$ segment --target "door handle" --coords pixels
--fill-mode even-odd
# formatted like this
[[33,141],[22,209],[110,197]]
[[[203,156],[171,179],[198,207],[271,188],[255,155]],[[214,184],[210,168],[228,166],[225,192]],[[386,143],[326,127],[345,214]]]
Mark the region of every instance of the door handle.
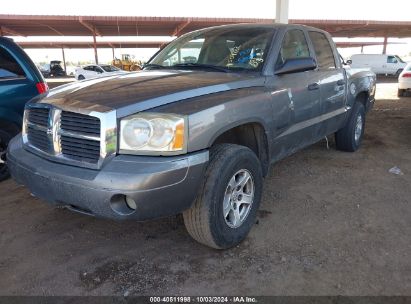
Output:
[[313,83],[308,85],[308,90],[318,90],[320,87],[319,83]]
[[337,81],[337,85],[340,86],[341,86],[345,85],[345,81],[342,79],[341,79]]

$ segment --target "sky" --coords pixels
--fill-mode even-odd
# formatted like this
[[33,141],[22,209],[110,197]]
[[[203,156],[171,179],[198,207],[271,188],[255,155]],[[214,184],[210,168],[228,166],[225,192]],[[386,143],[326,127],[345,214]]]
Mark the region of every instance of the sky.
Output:
[[[148,1],[134,0],[107,1],[101,0],[59,0],[15,0],[7,1],[7,5],[0,5],[0,14],[52,14],[75,15],[150,16],[211,17],[239,17],[262,18],[275,18],[275,0],[208,0],[204,1],[188,0],[152,0]],[[392,0],[388,1],[374,0],[290,0],[289,15],[291,19],[357,19],[362,20],[366,19],[385,20],[411,20],[411,0]]]
[[[148,1],[134,0],[107,1],[101,0],[59,0],[14,0],[7,1],[7,5],[0,5],[0,14],[85,15],[136,16],[202,17],[275,18],[276,0],[208,0],[204,1],[188,0],[152,0]],[[289,0],[289,19],[340,19],[365,20],[411,21],[411,0],[393,0],[387,1],[373,0]],[[29,55],[36,61],[50,60],[61,58],[61,50],[28,50]],[[66,50],[66,61],[85,60],[92,60],[94,56],[92,50]],[[388,46],[388,51],[402,55],[408,54],[411,50],[411,39],[404,39],[398,40],[394,39],[390,41],[404,42],[408,44]],[[120,51],[124,53],[128,51],[143,59],[147,59],[155,50],[151,49],[141,50],[116,50],[117,57]],[[110,49],[99,49],[99,58],[105,62],[111,61],[112,54]],[[376,53],[381,52],[381,47],[366,47],[365,51],[369,53]],[[359,48],[343,50],[343,55],[347,56],[351,53],[359,52]]]

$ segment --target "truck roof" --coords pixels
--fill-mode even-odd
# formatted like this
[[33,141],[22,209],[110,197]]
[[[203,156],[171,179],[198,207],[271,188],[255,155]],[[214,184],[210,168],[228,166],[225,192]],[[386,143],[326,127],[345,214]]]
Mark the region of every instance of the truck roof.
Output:
[[314,27],[298,24],[294,24],[272,23],[237,23],[239,24],[222,25],[210,27],[198,30],[199,31],[200,31],[208,29],[221,28],[234,28],[232,29],[241,28],[247,29],[258,28],[273,29],[273,30],[277,29],[292,28],[304,28],[308,30],[313,30],[325,33],[329,33],[325,31]]

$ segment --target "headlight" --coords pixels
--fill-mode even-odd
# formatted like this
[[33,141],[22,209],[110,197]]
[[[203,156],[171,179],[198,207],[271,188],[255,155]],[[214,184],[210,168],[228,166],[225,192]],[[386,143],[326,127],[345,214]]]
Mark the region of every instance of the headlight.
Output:
[[120,153],[131,154],[155,155],[164,154],[178,154],[186,152],[186,128],[187,126],[185,117],[172,114],[150,113],[140,113],[122,119],[120,125]]

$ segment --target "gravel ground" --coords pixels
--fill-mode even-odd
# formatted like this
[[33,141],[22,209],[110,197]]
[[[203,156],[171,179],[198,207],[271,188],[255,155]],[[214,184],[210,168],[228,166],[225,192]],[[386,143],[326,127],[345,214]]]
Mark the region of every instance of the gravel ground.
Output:
[[[376,106],[367,118],[366,133],[362,148],[356,153],[337,152],[331,139],[329,151],[324,140],[274,165],[266,179],[262,203],[258,221],[245,242],[232,250],[218,251],[201,246],[190,238],[186,232],[181,217],[170,218],[145,223],[115,222],[91,218],[62,209],[56,209],[31,196],[26,189],[9,180],[0,184],[1,209],[0,214],[0,295],[235,295],[411,295],[411,98],[396,98],[396,83],[378,83]],[[397,166],[403,175],[389,174],[389,169]]]

